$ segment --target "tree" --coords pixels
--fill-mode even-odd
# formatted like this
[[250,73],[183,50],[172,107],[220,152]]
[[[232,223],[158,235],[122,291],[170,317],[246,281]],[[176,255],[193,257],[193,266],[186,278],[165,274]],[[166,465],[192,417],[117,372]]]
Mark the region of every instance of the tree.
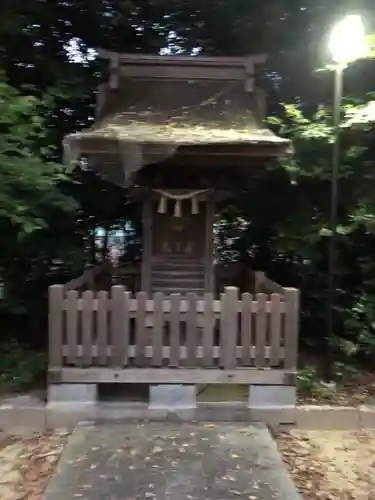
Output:
[[14,238],[21,239],[32,232],[45,226],[46,222],[44,218],[46,208],[55,210],[70,211],[76,208],[73,200],[62,193],[58,186],[60,182],[67,181],[63,166],[45,160],[48,150],[38,150],[38,145],[45,134],[42,117],[43,110],[46,106],[35,97],[22,94],[4,82],[0,85],[0,194],[0,220],[4,227],[9,229],[5,232],[9,237],[12,233]]
[[[40,246],[35,253],[34,241],[44,241],[52,225],[63,225],[65,220],[73,221],[79,206],[72,197],[64,193],[63,188],[69,181],[64,172],[64,166],[47,160],[50,152],[39,146],[45,134],[42,116],[48,105],[33,96],[22,93],[3,81],[0,85],[0,227],[2,242],[0,249],[0,277],[4,287],[3,298],[0,304],[4,311],[22,311],[21,306],[29,308],[31,304],[24,302],[24,293],[29,286],[28,294],[29,298],[34,294],[32,277],[38,268],[37,261],[45,273],[46,246]],[[40,294],[39,301],[43,300],[44,294]],[[54,244],[50,240],[49,247]]]

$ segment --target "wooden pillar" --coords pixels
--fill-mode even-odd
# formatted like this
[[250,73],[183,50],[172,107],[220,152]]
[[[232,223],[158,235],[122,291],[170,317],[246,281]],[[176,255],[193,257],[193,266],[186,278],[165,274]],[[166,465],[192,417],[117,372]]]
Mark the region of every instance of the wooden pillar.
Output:
[[152,236],[153,238],[152,229],[152,224],[153,212],[152,214],[153,205],[151,200],[147,200],[143,202],[142,219],[142,224],[143,228],[142,235],[142,255],[141,278],[141,290],[146,292],[150,294],[152,285]]
[[205,293],[213,293],[215,285],[214,268],[214,256],[213,227],[215,211],[215,205],[214,201],[210,195],[207,201],[206,207],[205,224],[205,229],[206,241],[204,263],[205,285]]

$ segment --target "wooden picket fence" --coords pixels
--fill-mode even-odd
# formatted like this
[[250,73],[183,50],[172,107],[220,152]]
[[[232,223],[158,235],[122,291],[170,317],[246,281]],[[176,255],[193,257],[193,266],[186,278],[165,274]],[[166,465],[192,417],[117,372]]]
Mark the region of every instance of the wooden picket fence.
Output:
[[240,298],[237,288],[228,287],[219,300],[214,300],[213,294],[205,294],[203,299],[193,293],[183,296],[176,294],[165,296],[161,293],[155,293],[150,299],[145,292],[139,292],[134,296],[122,286],[113,286],[110,291],[95,292],[88,290],[81,293],[75,290],[66,290],[65,286],[53,285],[49,291],[49,370],[53,383],[139,382],[168,381],[172,383],[184,382],[207,383],[247,383],[264,380],[275,384],[290,383],[290,379],[284,375],[295,373],[297,361],[299,310],[299,291],[295,289],[283,289],[282,293],[274,293],[269,296],[260,292],[254,296],[245,292]]

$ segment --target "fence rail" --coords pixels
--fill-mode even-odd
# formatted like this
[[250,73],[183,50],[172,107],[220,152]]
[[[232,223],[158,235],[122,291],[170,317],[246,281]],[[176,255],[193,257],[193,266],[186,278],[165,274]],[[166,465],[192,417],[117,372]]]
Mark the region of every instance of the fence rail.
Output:
[[95,290],[95,280],[102,274],[111,272],[111,264],[109,261],[105,261],[95,266],[87,269],[78,277],[73,279],[68,282],[63,286],[65,291],[75,290],[90,289]]
[[150,299],[145,292],[140,292],[134,297],[121,286],[113,286],[110,292],[101,291],[96,294],[89,290],[80,293],[75,290],[66,290],[63,285],[50,286],[49,323],[49,369],[54,370],[67,368],[85,370],[96,368],[114,368],[135,373],[141,369],[190,368],[203,369],[214,368],[227,371],[247,368],[295,370],[297,361],[299,301],[299,291],[295,289],[284,289],[284,295],[275,293],[268,297],[263,292],[254,296],[246,293],[239,297],[238,289],[230,287],[215,301],[212,294],[206,294],[203,299],[193,293],[183,296],[176,294],[165,296],[161,293],[155,293]]

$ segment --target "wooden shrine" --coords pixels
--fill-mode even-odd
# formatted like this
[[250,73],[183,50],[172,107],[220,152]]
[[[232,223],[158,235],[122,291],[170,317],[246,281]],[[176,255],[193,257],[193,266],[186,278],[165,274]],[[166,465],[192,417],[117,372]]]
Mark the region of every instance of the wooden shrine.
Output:
[[85,164],[103,178],[126,188],[136,203],[142,205],[143,234],[142,239],[141,289],[136,293],[120,284],[101,290],[81,282],[80,286],[56,285],[50,289],[50,378],[53,383],[139,382],[198,383],[253,383],[292,384],[297,360],[298,318],[298,290],[283,288],[264,278],[262,288],[240,295],[237,289],[229,288],[219,297],[215,292],[214,223],[217,204],[233,196],[232,187],[250,182],[252,169],[263,167],[268,161],[289,153],[291,148],[289,141],[279,138],[264,126],[267,105],[261,82],[264,55],[236,58],[172,57],[132,55],[103,51],[99,55],[109,60],[109,79],[98,88],[96,121],[92,128],[65,137],[64,148],[67,161],[85,159]]
[[271,159],[287,153],[290,148],[289,142],[277,137],[263,125],[266,111],[264,90],[260,86],[264,56],[258,55],[245,58],[220,58],[140,56],[101,52],[110,62],[110,79],[98,89],[97,124],[90,130],[68,136],[64,142],[68,157],[75,151],[75,160],[82,154],[87,158],[88,165],[106,179],[132,189],[133,195],[143,206],[143,246],[141,288],[145,292],[186,293],[190,291],[200,294],[214,291],[213,227],[216,202],[231,195],[227,185],[248,182],[253,168],[260,168]]

